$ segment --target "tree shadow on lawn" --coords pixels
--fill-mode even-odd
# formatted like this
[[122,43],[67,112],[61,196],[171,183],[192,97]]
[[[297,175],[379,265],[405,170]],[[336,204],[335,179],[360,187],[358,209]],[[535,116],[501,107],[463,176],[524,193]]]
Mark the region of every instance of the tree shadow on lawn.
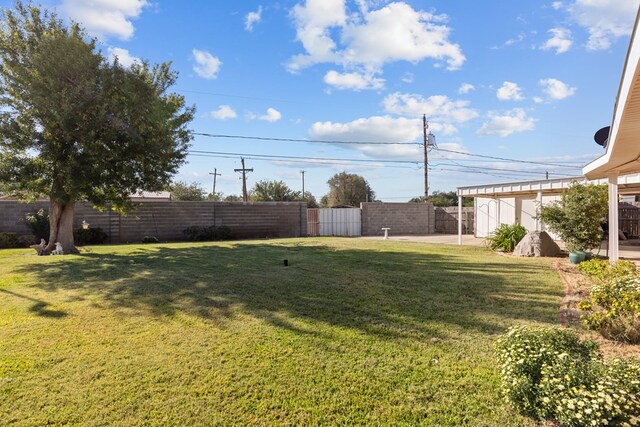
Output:
[[[501,333],[509,324],[519,321],[556,322],[562,288],[539,278],[541,273],[554,274],[549,268],[531,263],[474,252],[470,255],[360,249],[338,249],[328,246],[284,245],[240,243],[235,244],[188,247],[147,246],[129,253],[85,254],[59,262],[24,266],[20,272],[35,274],[39,288],[51,291],[60,289],[74,290],[109,308],[125,308],[161,316],[170,316],[182,312],[219,322],[240,313],[248,313],[278,326],[304,333],[316,333],[290,320],[296,319],[355,329],[370,334],[392,338],[441,336],[452,326],[489,334]],[[290,267],[283,266],[283,259],[288,259]]]

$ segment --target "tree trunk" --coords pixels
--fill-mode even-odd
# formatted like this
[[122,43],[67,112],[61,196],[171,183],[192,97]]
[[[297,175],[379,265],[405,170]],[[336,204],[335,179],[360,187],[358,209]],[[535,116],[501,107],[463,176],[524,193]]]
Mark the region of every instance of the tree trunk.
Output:
[[50,232],[49,241],[46,250],[50,252],[56,249],[55,243],[59,241],[65,254],[78,253],[74,243],[73,230],[73,226],[74,208],[75,202],[63,203],[51,198],[50,203],[49,217],[50,225]]

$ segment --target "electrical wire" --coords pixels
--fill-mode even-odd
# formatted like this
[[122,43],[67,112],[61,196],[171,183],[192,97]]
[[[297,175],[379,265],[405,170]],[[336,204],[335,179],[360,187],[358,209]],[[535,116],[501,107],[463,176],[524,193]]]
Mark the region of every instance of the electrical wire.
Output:
[[[414,145],[418,146],[423,144],[411,142],[370,141],[354,141],[332,140],[285,138],[265,137],[242,135],[214,134],[197,132],[193,132],[193,135],[203,136],[213,138],[243,139],[252,140],[291,142],[318,143],[335,144],[362,145]],[[551,162],[542,162],[507,158],[477,154],[435,147],[432,149],[437,152],[444,152],[474,157],[513,162],[549,166],[577,169],[581,169],[581,166],[576,166],[569,164],[574,162],[555,163]]]

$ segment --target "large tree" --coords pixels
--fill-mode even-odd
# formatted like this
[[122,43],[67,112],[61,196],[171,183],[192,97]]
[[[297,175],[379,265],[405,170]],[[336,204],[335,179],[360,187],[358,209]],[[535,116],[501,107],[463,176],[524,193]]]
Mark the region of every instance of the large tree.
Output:
[[100,209],[111,207],[122,212],[131,206],[129,195],[139,190],[158,191],[166,187],[184,160],[191,135],[186,125],[193,119],[194,109],[185,105],[184,97],[168,92],[178,77],[168,63],[152,66],[145,62],[125,68],[116,60],[108,61],[96,47],[96,40],[90,38],[78,24],[65,25],[56,15],[35,7],[17,3],[15,9],[2,10],[0,27],[0,178],[7,191],[27,200],[46,194],[50,200],[49,214],[51,227],[48,249],[58,240],[66,253],[75,251],[72,231],[74,206],[78,201],[88,201]]
[[250,197],[252,201],[292,201],[299,200],[300,194],[289,187],[282,181],[270,180],[261,180],[256,183],[250,192]]
[[201,201],[205,200],[206,191],[199,183],[195,182],[188,184],[183,181],[177,181],[169,186],[169,190],[171,194],[171,199],[179,201]]
[[375,194],[366,180],[360,175],[342,172],[336,174],[327,181],[330,189],[328,194],[327,201],[330,207],[343,205],[352,206],[358,206],[362,202],[371,202],[375,200]]
[[[428,201],[435,206],[439,207],[443,207],[458,206],[458,197],[455,191],[444,192],[440,191],[435,191],[429,196]],[[463,200],[463,206],[467,207],[469,206],[473,206],[473,198],[467,198]],[[409,200],[409,202],[422,203],[424,202],[424,195],[419,197],[415,197]]]

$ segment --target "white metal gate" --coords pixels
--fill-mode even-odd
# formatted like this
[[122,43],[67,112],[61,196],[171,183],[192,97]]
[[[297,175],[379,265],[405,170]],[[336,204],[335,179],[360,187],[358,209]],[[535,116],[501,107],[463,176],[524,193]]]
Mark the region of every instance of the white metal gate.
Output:
[[361,236],[361,212],[360,208],[323,208],[318,210],[319,214],[319,236]]

